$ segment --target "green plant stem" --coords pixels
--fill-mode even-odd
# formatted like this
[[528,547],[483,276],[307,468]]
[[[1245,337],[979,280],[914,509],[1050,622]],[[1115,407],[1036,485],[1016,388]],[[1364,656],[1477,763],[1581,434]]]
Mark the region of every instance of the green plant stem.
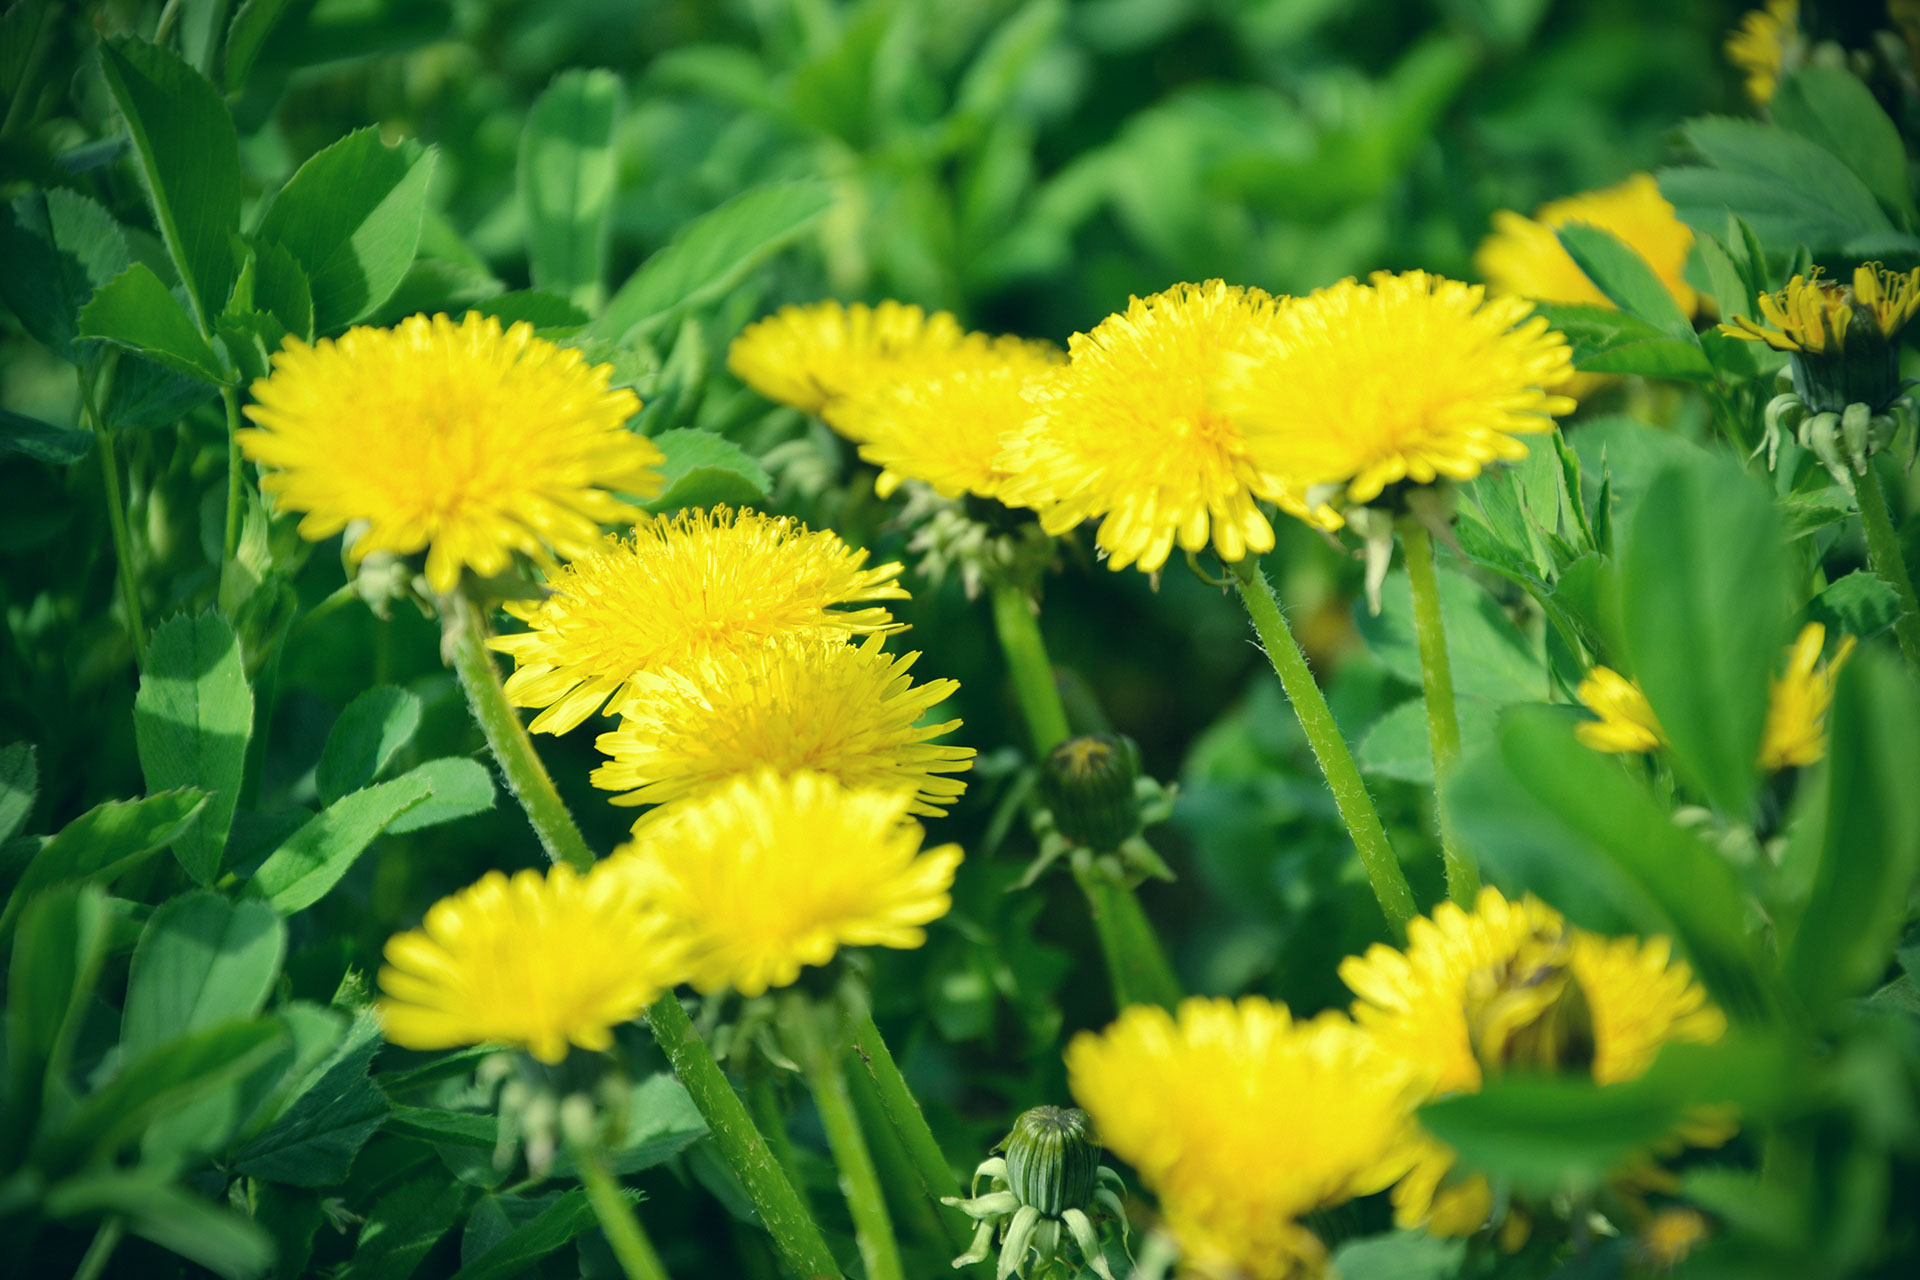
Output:
[[1027,592],[1011,583],[996,583],[992,590],[992,608],[997,633],[1008,666],[1018,704],[1029,729],[1037,760],[1044,760],[1051,748],[1070,736],[1069,724],[1040,628]]
[[798,1193],[803,1197],[795,1154],[772,1078],[765,1064],[759,1064],[749,1069],[746,1087],[746,1101],[750,1115],[782,1169]]
[[103,1273],[124,1233],[124,1221],[117,1213],[102,1220],[94,1236],[74,1273],[74,1280],[97,1280]]
[[594,866],[595,856],[566,808],[515,709],[508,702],[493,655],[486,647],[487,629],[480,609],[465,597],[456,594],[441,601],[447,626],[454,630],[454,667],[491,751],[550,859],[584,872]]
[[1870,463],[1856,485],[1859,509],[1873,572],[1892,586],[1902,610],[1894,628],[1901,651],[1910,668],[1920,672],[1920,604],[1903,555],[1899,537],[1893,525],[1876,468]]
[[231,387],[222,387],[221,394],[226,412],[228,435],[228,459],[226,509],[223,543],[223,561],[231,561],[236,553],[241,529],[242,496],[244,467],[237,439],[241,424],[238,391]]
[[113,437],[98,413],[94,391],[86,370],[81,370],[79,376],[83,413],[94,436],[101,463],[104,494],[117,564],[117,576],[137,665],[144,670],[146,651],[146,637],[135,571],[131,540]]
[[1455,694],[1440,597],[1434,546],[1429,531],[1415,520],[1402,520],[1400,530],[1409,575],[1417,645],[1422,667],[1424,698],[1439,810],[1440,836],[1449,894],[1452,901],[1470,909],[1479,888],[1479,875],[1473,859],[1460,847],[1450,822],[1443,792],[1445,782],[1452,774],[1460,756],[1460,737]]
[[785,1269],[796,1280],[816,1280],[839,1277],[841,1273],[817,1225],[708,1048],[695,1031],[678,997],[669,991],[648,1009],[647,1022],[679,1079],[706,1120],[717,1151],[741,1183],[757,1209]]
[[1185,994],[1133,889],[1097,865],[1089,851],[1077,848],[1069,860],[1073,875],[1088,903],[1092,921],[1107,965],[1117,1010],[1136,1004],[1157,1005],[1174,1010]]
[[790,987],[780,998],[779,1019],[784,1039],[807,1079],[838,1171],[840,1185],[852,1218],[857,1243],[869,1280],[906,1280],[893,1228],[875,1165],[852,1102],[839,1054],[840,1036],[821,1026],[822,1020],[839,1023],[838,1010]]
[[1362,779],[1324,697],[1284,617],[1272,587],[1254,558],[1248,557],[1235,564],[1236,586],[1256,631],[1305,732],[1380,905],[1396,934],[1404,934],[1407,923],[1417,912],[1413,896]]
[[596,1151],[575,1144],[571,1154],[580,1179],[610,1246],[628,1280],[668,1280],[668,1275],[630,1203]]

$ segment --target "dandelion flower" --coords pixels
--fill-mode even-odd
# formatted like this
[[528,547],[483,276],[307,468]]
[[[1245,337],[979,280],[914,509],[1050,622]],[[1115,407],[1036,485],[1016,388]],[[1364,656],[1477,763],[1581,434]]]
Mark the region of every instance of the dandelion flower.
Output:
[[1736,337],[1763,342],[1778,351],[1811,355],[1844,352],[1850,329],[1890,343],[1920,309],[1920,271],[1894,272],[1872,262],[1856,267],[1849,284],[1823,277],[1817,269],[1809,276],[1794,275],[1783,290],[1761,295],[1758,301],[1765,326],[1746,316],[1734,316],[1720,329]]
[[[1355,994],[1354,1017],[1388,1055],[1422,1073],[1428,1097],[1477,1092],[1486,1076],[1512,1067],[1587,1072],[1603,1086],[1643,1075],[1660,1047],[1672,1041],[1711,1042],[1723,1033],[1726,1021],[1682,963],[1673,959],[1667,939],[1606,939],[1570,928],[1559,914],[1531,897],[1511,903],[1490,887],[1482,890],[1471,915],[1449,902],[1411,923],[1405,951],[1378,945],[1341,963],[1340,977]],[[1491,1190],[1482,1176],[1458,1177],[1450,1148],[1423,1135],[1416,1165],[1392,1192],[1397,1222],[1450,1235],[1468,1234],[1480,1227],[1492,1205]]]
[[426,1050],[492,1043],[516,1046],[549,1065],[564,1060],[570,1044],[594,1052],[610,1048],[612,1028],[632,1020],[680,977],[680,953],[659,919],[643,911],[630,884],[598,868],[583,876],[559,864],[543,875],[528,870],[509,877],[497,871],[429,908],[420,929],[396,935],[387,943],[376,1011],[387,1039],[406,1048]]
[[1538,301],[1614,308],[1615,304],[1594,285],[1557,240],[1556,229],[1580,223],[1612,233],[1647,263],[1688,316],[1698,310],[1698,295],[1682,276],[1694,239],[1691,229],[1682,223],[1650,174],[1636,174],[1618,185],[1542,204],[1531,219],[1504,209],[1493,214],[1493,230],[1476,251],[1474,265],[1493,293],[1517,295]]
[[546,708],[529,726],[536,732],[566,733],[611,701],[616,707],[631,695],[631,679],[643,671],[686,669],[715,654],[763,647],[771,641],[812,633],[849,637],[898,629],[881,601],[907,598],[897,562],[865,569],[867,552],[848,547],[831,531],[814,532],[790,518],[720,507],[643,521],[626,537],[611,537],[550,576],[546,600],[506,605],[530,630],[490,640],[491,648],[513,655],[518,668],[504,686],[514,705]]
[[804,771],[786,777],[765,768],[675,808],[665,820],[649,826],[605,864],[666,920],[685,946],[691,983],[706,994],[730,987],[749,997],[795,982],[803,965],[825,965],[842,946],[919,947],[925,940],[924,926],[950,910],[949,889],[963,852],[954,843],[922,851],[922,828],[906,819],[911,796],[898,789],[846,789],[829,777]]
[[1275,470],[1301,490],[1336,485],[1350,502],[1365,505],[1392,483],[1471,479],[1489,464],[1524,458],[1528,449],[1516,436],[1551,431],[1551,415],[1572,411],[1573,401],[1542,390],[1563,381],[1570,369],[1569,346],[1522,297],[1486,298],[1484,289],[1416,271],[1399,275],[1377,272],[1365,286],[1349,279],[1281,307],[1273,324],[1255,332],[1251,353],[1236,360],[1236,375],[1223,399],[1232,413],[1268,441]]
[[392,329],[361,327],[311,345],[291,337],[272,359],[273,373],[254,384],[246,414],[257,426],[236,433],[243,454],[266,469],[261,484],[284,508],[305,513],[298,531],[312,541],[357,526],[347,553],[356,561],[378,550],[406,555],[426,549],[426,579],[433,592],[452,592],[464,567],[483,577],[506,571],[516,550],[542,562],[587,551],[599,537],[601,525],[634,519],[640,512],[618,495],[651,496],[659,489],[660,450],[623,426],[641,406],[631,390],[608,388],[611,366],[589,366],[578,353],[535,337],[526,322],[502,331],[499,320],[470,312],[463,321],[415,315]]
[[921,307],[888,300],[872,306],[827,300],[804,306],[788,306],[744,329],[729,349],[729,367],[743,382],[769,399],[833,419],[845,400],[866,396],[898,380],[923,374],[991,343],[985,335],[969,334],[950,312],[925,312]]
[[1259,500],[1294,501],[1256,434],[1217,404],[1217,390],[1232,353],[1246,348],[1253,334],[1272,323],[1277,303],[1267,294],[1213,280],[1131,300],[1128,310],[1071,339],[1068,367],[1032,391],[1036,412],[1024,428],[1009,436],[998,466],[1009,478],[999,491],[1002,502],[1036,508],[1046,533],[1058,535],[1093,517],[1101,520],[1096,539],[1115,571],[1133,564],[1150,573],[1161,568],[1175,545],[1192,552],[1212,546],[1228,562],[1272,549],[1273,533]]
[[941,775],[970,769],[974,750],[931,741],[961,726],[957,719],[925,726],[916,722],[959,688],[951,678],[914,686],[908,673],[918,653],[897,657],[883,652],[879,635],[855,645],[815,635],[740,653],[719,654],[690,671],[638,675],[619,730],[601,735],[597,746],[611,759],[591,775],[596,787],[627,793],[613,798],[617,805],[662,805],[703,793],[729,780],[769,766],[778,772],[816,771],[852,788],[896,788],[910,796],[910,813],[935,817],[965,790],[963,781]]
[[1288,1280],[1322,1273],[1326,1252],[1300,1216],[1385,1187],[1402,1173],[1416,1082],[1341,1013],[1330,1013],[1297,1023],[1284,1006],[1250,996],[1237,1001],[1191,998],[1173,1015],[1155,1006],[1130,1006],[1104,1033],[1077,1035],[1065,1055],[1071,1092],[1092,1118],[1104,1146],[1136,1167],[1144,1184],[1156,1193],[1182,1251],[1183,1275],[1208,1280]]
[[1594,750],[1609,753],[1646,753],[1657,749],[1664,743],[1664,736],[1645,695],[1638,685],[1605,666],[1595,666],[1575,689],[1578,700],[1600,718],[1579,724],[1575,731],[1579,740]]
[[1726,40],[1725,51],[1730,62],[1746,75],[1746,91],[1755,105],[1764,107],[1771,102],[1786,61],[1789,48],[1800,44],[1798,25],[1799,0],[1767,0],[1765,8],[1748,12]]

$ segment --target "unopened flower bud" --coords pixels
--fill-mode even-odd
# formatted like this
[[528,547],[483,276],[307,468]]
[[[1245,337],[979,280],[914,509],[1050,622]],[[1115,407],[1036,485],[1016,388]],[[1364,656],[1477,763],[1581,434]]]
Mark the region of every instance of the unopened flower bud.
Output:
[[1008,1185],[1022,1205],[1034,1207],[1043,1217],[1057,1218],[1070,1209],[1085,1209],[1092,1204],[1098,1184],[1099,1148],[1092,1138],[1090,1118],[1080,1109],[1039,1106],[1022,1113],[1004,1143]]
[[1138,753],[1133,741],[1119,734],[1075,736],[1050,751],[1042,775],[1042,791],[1060,834],[1073,843],[1101,852],[1112,851],[1141,830],[1141,819],[1135,797],[1135,782],[1139,774]]

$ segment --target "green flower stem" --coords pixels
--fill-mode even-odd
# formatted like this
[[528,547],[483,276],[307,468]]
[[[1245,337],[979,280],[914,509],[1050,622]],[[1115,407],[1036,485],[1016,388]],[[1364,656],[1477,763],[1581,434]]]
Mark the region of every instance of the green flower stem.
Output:
[[769,1067],[757,1061],[748,1071],[746,1086],[746,1102],[751,1117],[783,1171],[798,1193],[803,1196],[795,1153]]
[[486,647],[487,630],[481,610],[465,597],[456,594],[441,601],[447,625],[454,633],[454,666],[491,751],[550,859],[584,872],[594,866],[595,856],[566,808],[515,709],[508,702],[493,655]]
[[117,576],[137,666],[145,668],[146,637],[119,469],[112,433],[106,428],[98,412],[94,389],[87,372],[82,370],[79,377],[83,413],[88,427],[94,435],[101,464],[105,500],[117,564]]
[[840,1185],[852,1217],[856,1239],[868,1280],[906,1280],[878,1173],[857,1116],[841,1066],[840,1051],[841,1037],[821,1025],[823,1020],[839,1023],[839,1012],[834,1006],[816,1002],[804,992],[789,988],[780,998],[779,1021],[784,1041],[808,1080],[839,1174]]
[[596,1151],[575,1144],[571,1152],[578,1175],[610,1246],[628,1280],[668,1280],[668,1275],[634,1211],[632,1206]]
[[1324,697],[1284,617],[1272,587],[1252,556],[1235,564],[1236,586],[1258,635],[1305,732],[1377,898],[1395,932],[1401,935],[1418,908],[1362,779]]
[[97,1280],[103,1273],[124,1233],[125,1226],[123,1218],[116,1214],[107,1217],[101,1221],[94,1236],[74,1273],[74,1280]]
[[1069,724],[1035,612],[1027,592],[1015,585],[1003,582],[993,586],[992,605],[997,634],[1008,665],[1018,703],[1027,723],[1035,751],[1036,760],[1043,760],[1050,749],[1070,736]]
[[812,1216],[704,1042],[695,1031],[679,999],[669,991],[647,1010],[647,1022],[679,1079],[706,1120],[718,1153],[742,1184],[767,1229],[785,1270],[796,1280],[836,1280],[842,1274]]
[[1136,1004],[1156,1005],[1174,1010],[1185,994],[1133,889],[1098,865],[1087,850],[1075,849],[1070,860],[1071,870],[1089,905],[1092,920],[1107,965],[1117,1010]]
[[1894,629],[1902,654],[1911,668],[1920,672],[1920,603],[1902,553],[1900,540],[1892,522],[1876,468],[1870,463],[1856,485],[1859,509],[1873,572],[1893,587],[1902,610]]
[[226,412],[228,435],[228,460],[226,510],[223,543],[223,561],[231,561],[236,553],[241,530],[242,498],[244,467],[237,439],[237,432],[242,428],[238,391],[231,387],[222,387],[221,394]]
[[1457,764],[1461,750],[1455,694],[1439,592],[1435,553],[1430,533],[1415,520],[1402,520],[1400,529],[1410,581],[1416,638],[1422,667],[1424,696],[1440,817],[1440,836],[1449,894],[1453,902],[1470,909],[1479,888],[1479,875],[1472,857],[1460,847],[1448,817],[1441,789]]

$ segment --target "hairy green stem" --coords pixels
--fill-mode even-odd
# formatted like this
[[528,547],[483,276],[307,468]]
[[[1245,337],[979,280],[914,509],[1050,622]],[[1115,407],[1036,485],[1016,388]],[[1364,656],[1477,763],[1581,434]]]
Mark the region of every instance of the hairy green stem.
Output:
[[804,1197],[794,1150],[770,1071],[766,1064],[758,1063],[749,1069],[746,1082],[746,1102],[751,1117],[798,1194]]
[[1460,736],[1455,695],[1440,598],[1434,547],[1429,532],[1415,520],[1402,520],[1400,531],[1405,552],[1411,590],[1416,638],[1422,669],[1424,697],[1439,813],[1441,845],[1450,899],[1469,909],[1479,889],[1479,874],[1472,857],[1461,848],[1450,821],[1443,790],[1460,756]]
[[668,1275],[631,1205],[597,1151],[576,1144],[571,1152],[576,1170],[592,1207],[615,1257],[628,1280],[668,1280]]
[[74,1273],[74,1280],[99,1280],[125,1232],[124,1219],[116,1214],[107,1217],[101,1221],[94,1236]]
[[1072,872],[1089,905],[1091,918],[1106,962],[1117,1010],[1136,1004],[1158,1005],[1170,1010],[1176,1008],[1185,994],[1133,889],[1097,865],[1089,851],[1076,849],[1070,861]]
[[700,1039],[678,998],[669,991],[647,1010],[647,1022],[678,1077],[705,1119],[717,1152],[742,1184],[767,1229],[784,1268],[796,1280],[838,1280],[840,1269],[806,1206],[704,1042]]
[[1043,760],[1049,750],[1070,735],[1069,724],[1034,608],[1026,591],[1009,583],[995,583],[992,592],[992,607],[997,634],[1009,668],[1019,708],[1029,728],[1037,760]]
[[226,411],[228,444],[226,509],[223,542],[223,562],[232,560],[237,550],[241,528],[241,522],[244,467],[236,434],[241,428],[238,391],[231,387],[222,387],[221,394]]
[[1899,537],[1893,525],[1876,468],[1870,463],[1856,485],[1859,509],[1873,572],[1893,587],[1902,612],[1894,627],[1900,649],[1910,668],[1920,672],[1920,604],[1903,555]]
[[94,435],[101,464],[105,500],[118,569],[117,576],[137,665],[144,670],[146,651],[146,637],[133,556],[131,539],[113,436],[100,417],[92,384],[87,372],[82,369],[79,374],[82,407],[88,427]]
[[1268,657],[1303,728],[1359,856],[1379,905],[1396,933],[1403,935],[1407,924],[1417,912],[1413,895],[1390,845],[1374,805],[1324,697],[1286,621],[1272,587],[1254,558],[1248,557],[1234,565],[1237,588]]
[[805,992],[790,988],[780,996],[779,1020],[784,1039],[806,1076],[839,1174],[839,1182],[853,1221],[855,1235],[868,1280],[906,1280],[893,1228],[873,1158],[858,1119],[839,1057],[841,1036],[820,1024],[842,1022],[837,1008],[814,1000]]

